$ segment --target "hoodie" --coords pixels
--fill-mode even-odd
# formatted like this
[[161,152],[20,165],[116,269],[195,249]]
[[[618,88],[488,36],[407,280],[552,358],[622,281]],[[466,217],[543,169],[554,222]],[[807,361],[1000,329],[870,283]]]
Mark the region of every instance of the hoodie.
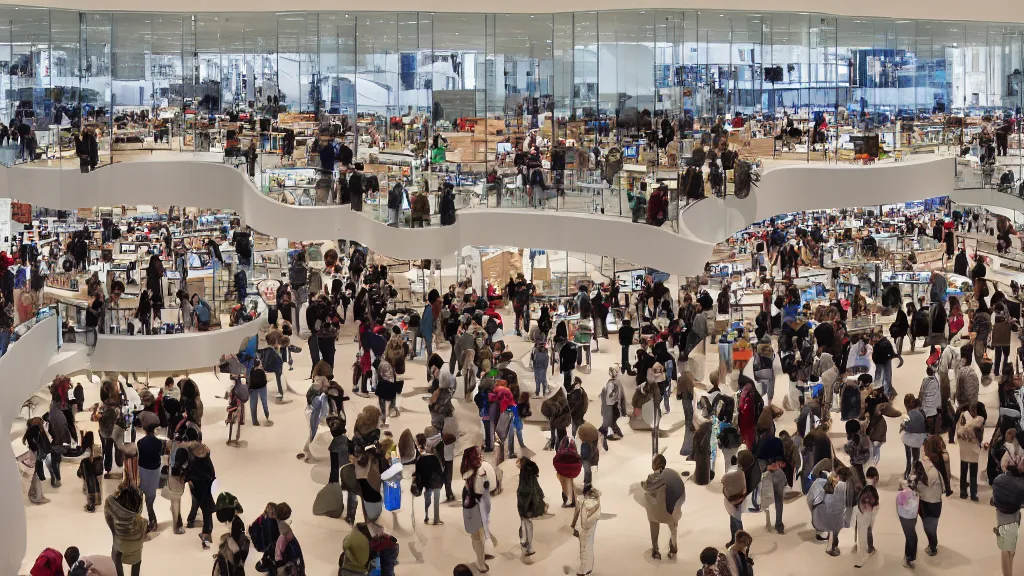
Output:
[[143,544],[146,536],[147,522],[141,515],[142,505],[142,498],[138,510],[128,510],[117,500],[116,494],[112,494],[106,498],[104,505],[104,513],[105,519],[113,534],[114,540],[114,548],[121,552],[123,564],[134,564],[141,562]]

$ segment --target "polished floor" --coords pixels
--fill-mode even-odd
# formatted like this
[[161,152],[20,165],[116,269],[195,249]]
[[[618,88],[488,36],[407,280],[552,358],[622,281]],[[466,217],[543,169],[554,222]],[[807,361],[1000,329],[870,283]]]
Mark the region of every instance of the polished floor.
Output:
[[[205,407],[204,435],[218,473],[218,489],[233,492],[245,507],[244,521],[251,522],[268,501],[287,501],[294,510],[293,529],[304,550],[310,575],[335,574],[348,526],[341,520],[311,516],[312,500],[327,478],[327,433],[320,433],[312,450],[322,461],[312,466],[295,457],[304,442],[304,402],[300,395],[288,394],[288,404],[270,406],[274,427],[244,427],[241,448],[226,447],[226,427],[223,422],[225,380],[206,373],[193,376],[201,386]],[[722,546],[729,538],[729,524],[718,481],[702,487],[689,483],[679,534],[681,551],[675,560],[653,561],[645,512],[637,503],[634,492],[649,471],[651,439],[649,433],[631,431],[622,419],[626,436],[602,456],[593,484],[601,490],[603,514],[597,528],[596,574],[624,574],[639,568],[647,573],[692,575],[699,566],[698,555],[705,546]],[[794,493],[785,506],[786,535],[766,533],[763,514],[745,514],[744,524],[754,538],[752,553],[757,574],[792,575],[887,573],[910,572],[901,566],[904,538],[895,512],[895,490],[905,463],[896,420],[891,419],[881,461],[881,507],[873,535],[877,551],[862,570],[854,568],[853,529],[840,533],[841,557],[828,557],[823,544],[815,540],[805,499]],[[528,422],[524,438],[541,468],[541,481],[552,513],[535,523],[535,556],[522,558],[517,535],[519,524],[515,503],[516,469],[513,461],[503,463],[505,492],[494,499],[492,530],[498,541],[490,566],[492,574],[576,574],[579,546],[569,527],[573,511],[560,509],[559,489],[551,463],[552,452],[540,452],[546,436],[537,422]],[[999,555],[992,530],[995,514],[988,502],[990,491],[983,483],[979,503],[958,499],[946,500],[939,526],[939,554],[933,558],[925,556],[922,529],[917,572],[925,574],[996,574],[999,570]],[[469,537],[463,530],[460,507],[442,506],[443,526],[423,526],[423,499],[411,499],[406,478],[401,511],[381,516],[383,524],[400,542],[398,574],[449,575],[454,565],[474,560]],[[51,502],[41,506],[28,505],[28,554],[22,569],[26,575],[36,554],[44,548],[76,545],[87,555],[110,551],[111,537],[101,515],[84,512],[84,498],[72,464],[64,464],[62,489],[44,489]],[[172,534],[168,501],[157,498],[159,529],[144,546],[142,574],[204,574],[212,568],[212,551],[201,550],[197,528],[180,537]],[[424,400],[425,372],[422,356],[408,365],[401,417],[388,421],[396,437],[405,427],[419,433],[429,421]],[[597,398],[609,366],[619,360],[620,352],[613,335],[593,357],[593,372],[581,375],[592,401],[587,420],[600,422]],[[661,441],[670,466],[683,471],[693,467],[677,454],[682,441],[682,407],[675,400],[663,423],[673,432]],[[894,375],[899,394],[917,391],[924,372],[925,353],[918,349]],[[460,439],[458,448],[479,440],[481,432],[474,405],[457,405],[457,414],[467,435]],[[356,349],[347,331],[337,352],[338,380],[347,384]],[[291,388],[303,393],[308,385],[309,358],[305,349],[287,376]],[[507,337],[518,359],[526,353],[529,346],[518,337]],[[370,400],[353,395],[346,412],[351,416]],[[532,389],[533,373],[514,363],[522,374],[523,390]],[[956,484],[959,477],[958,448],[950,446]],[[794,430],[794,412],[781,418],[780,428]],[[88,385],[87,405],[99,400],[96,385]],[[788,383],[778,381],[776,403],[780,403]],[[841,452],[842,432],[831,433]],[[106,494],[116,486],[113,479],[103,485]],[[667,552],[667,535],[663,529],[661,551]],[[625,377],[627,394],[632,394],[633,380]],[[714,369],[718,359],[707,361],[707,371]],[[80,414],[79,425],[94,427]],[[246,568],[255,574],[252,556]],[[982,390],[982,400],[995,391]],[[215,538],[227,529],[218,525]]]

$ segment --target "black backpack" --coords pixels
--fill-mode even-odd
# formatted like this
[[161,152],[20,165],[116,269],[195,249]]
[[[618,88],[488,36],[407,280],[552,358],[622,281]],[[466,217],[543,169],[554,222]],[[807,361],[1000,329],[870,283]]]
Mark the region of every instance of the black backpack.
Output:
[[704,184],[702,172],[697,167],[689,166],[686,170],[682,177],[682,188],[686,198],[692,200],[704,199]]
[[734,172],[734,190],[735,196],[739,199],[743,199],[747,197],[751,190],[752,186],[756,187],[756,183],[754,183],[752,175],[752,163],[740,160],[736,162]]
[[1001,189],[1008,190],[1012,189],[1015,182],[1015,176],[1013,170],[1006,170],[1001,174],[999,183]]

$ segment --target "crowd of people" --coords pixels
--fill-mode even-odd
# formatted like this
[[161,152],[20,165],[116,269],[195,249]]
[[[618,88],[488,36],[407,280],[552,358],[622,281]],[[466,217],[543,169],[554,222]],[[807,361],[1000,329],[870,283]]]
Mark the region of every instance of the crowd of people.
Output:
[[[376,569],[393,575],[400,543],[380,518],[403,507],[403,478],[412,497],[423,496],[424,525],[441,525],[440,503],[458,501],[475,557],[454,571],[490,571],[496,539],[491,529],[492,499],[503,497],[503,460],[515,459],[522,557],[534,555],[534,522],[551,522],[541,476],[555,474],[563,508],[573,510],[570,528],[579,541],[579,576],[593,572],[602,497],[594,477],[603,453],[625,435],[618,422],[626,416],[633,431],[651,430],[651,470],[639,483],[650,528],[652,560],[661,560],[660,525],[668,525],[668,558],[676,557],[687,482],[705,486],[719,479],[731,538],[722,548],[708,547],[698,557],[703,576],[749,576],[755,572],[747,513],[765,513],[765,531],[784,535],[786,495],[803,493],[815,532],[829,556],[840,556],[840,533],[853,529],[856,567],[865,566],[875,552],[873,526],[885,507],[878,487],[889,426],[898,426],[905,454],[894,508],[905,535],[903,566],[915,568],[920,518],[928,556],[939,556],[939,520],[956,488],[948,444],[959,447],[959,498],[979,502],[979,470],[990,485],[1004,574],[1011,574],[1024,491],[1024,454],[1017,440],[1024,403],[1011,358],[1013,332],[1019,329],[1010,298],[991,282],[980,259],[969,272],[975,288],[960,298],[947,296],[945,279],[937,273],[926,297],[909,303],[895,286],[883,287],[881,299],[871,303],[858,291],[848,299],[833,291],[817,309],[802,300],[800,292],[761,267],[768,288],[753,325],[726,321],[734,302],[726,286],[714,297],[699,281],[681,286],[677,294],[649,275],[632,295],[613,285],[582,283],[571,297],[543,301],[523,274],[511,277],[500,293],[490,284],[480,293],[467,281],[427,292],[423,309],[398,309],[388,267],[368,263],[366,252],[358,248],[343,257],[333,249],[324,254],[325,269],[311,268],[303,252],[296,254],[272,308],[262,342],[225,359],[218,371],[230,374],[227,399],[228,444],[238,448],[247,411],[253,426],[270,426],[269,374],[276,376],[278,401],[285,401],[284,366],[292,367],[304,325],[311,363],[305,415],[308,432],[298,459],[314,464],[313,443],[323,426],[329,432],[329,480],[316,496],[314,514],[343,519],[353,527],[345,537],[338,573],[354,576]],[[303,574],[305,563],[287,503],[268,503],[247,527],[241,502],[228,492],[214,493],[215,470],[210,447],[203,443],[203,402],[192,378],[169,379],[157,394],[135,390],[121,377],[104,380],[94,415],[99,435],[76,429],[74,411],[85,409],[84,391],[62,376],[51,384],[48,414],[29,421],[23,438],[33,470],[29,501],[45,505],[43,482],[60,487],[62,459],[78,461],[87,511],[103,510],[114,541],[111,557],[117,574],[139,574],[146,534],[156,528],[156,493],[169,500],[174,534],[200,526],[200,545],[217,549],[214,574],[242,575],[248,555],[259,555],[258,570],[273,574]],[[403,427],[403,385],[417,365],[424,365],[430,423],[421,431]],[[592,355],[609,335],[609,319],[616,323],[621,360],[610,369],[592,410],[588,393]],[[352,365],[351,394],[376,399],[348,418],[349,394],[335,352],[346,321],[356,322],[357,361]],[[541,451],[552,451],[551,465],[525,445],[523,430],[536,409],[550,431]],[[914,393],[897,394],[907,339],[911,362],[924,360],[926,376]],[[871,313],[895,318],[887,330],[850,328],[849,319]],[[684,414],[682,435],[665,438],[660,422],[678,405]],[[669,465],[664,444],[675,440],[692,467],[682,473]],[[100,563],[69,548],[63,555],[71,569]],[[511,344],[516,337],[528,343],[519,371]],[[459,404],[473,407],[479,426],[455,415]],[[999,404],[986,406],[980,396],[994,381]],[[103,495],[103,482],[119,469],[122,477],[111,494]],[[186,484],[193,499],[185,520],[181,506]],[[214,516],[229,527],[215,540]],[[52,561],[57,551],[46,550],[39,561]],[[470,437],[471,445],[456,450],[458,439]],[[516,319],[506,330],[502,310]],[[985,426],[993,420],[996,428],[986,440]],[[795,413],[795,430],[782,418]],[[534,376],[532,392],[521,380]]]

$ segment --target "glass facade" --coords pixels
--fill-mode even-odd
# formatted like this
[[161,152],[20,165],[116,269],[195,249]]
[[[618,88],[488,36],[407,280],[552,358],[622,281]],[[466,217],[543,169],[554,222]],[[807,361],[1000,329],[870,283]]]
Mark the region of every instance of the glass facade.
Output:
[[[110,160],[119,115],[133,112],[166,117],[171,138],[141,138],[141,147],[185,151],[209,151],[190,117],[236,112],[275,119],[282,113],[334,114],[356,128],[355,149],[365,140],[417,142],[422,153],[434,134],[459,130],[460,119],[499,119],[504,130],[485,133],[461,155],[448,154],[447,162],[478,175],[505,162],[499,142],[517,148],[535,129],[545,144],[563,139],[583,155],[593,147],[621,146],[628,162],[679,171],[694,142],[680,137],[675,156],[650,142],[668,120],[683,135],[682,119],[689,115],[698,131],[740,115],[758,120],[768,147],[746,155],[777,157],[782,117],[796,122],[808,144],[788,150],[791,160],[841,162],[850,136],[877,133],[890,154],[903,145],[937,153],[960,152],[982,128],[983,118],[1018,118],[1022,103],[1024,25],[966,22],[843,17],[816,13],[754,13],[711,10],[635,10],[537,14],[394,12],[168,13],[91,12],[7,6],[0,9],[0,120],[31,118],[39,146],[49,159],[73,149],[71,129],[86,123],[100,127],[101,164]],[[1019,124],[1014,121],[1009,164],[1020,163]],[[630,210],[624,198],[599,211],[627,216]],[[579,172],[565,175],[567,186],[592,183]],[[813,133],[822,120],[827,126],[817,143]]]
[[640,110],[677,117],[686,109],[698,117],[747,113],[865,113],[881,125],[895,117],[917,117],[943,111],[975,116],[1018,111],[1021,105],[1022,25],[835,17],[827,14],[644,10],[542,14],[352,13],[97,13],[30,8],[0,7],[0,117],[31,109],[36,117],[52,118],[56,109],[81,109],[91,118],[117,107],[201,106],[213,111],[264,105],[269,97],[287,111],[379,114],[436,113],[435,121],[465,116],[543,117],[564,134],[566,121],[614,116],[623,124]]

